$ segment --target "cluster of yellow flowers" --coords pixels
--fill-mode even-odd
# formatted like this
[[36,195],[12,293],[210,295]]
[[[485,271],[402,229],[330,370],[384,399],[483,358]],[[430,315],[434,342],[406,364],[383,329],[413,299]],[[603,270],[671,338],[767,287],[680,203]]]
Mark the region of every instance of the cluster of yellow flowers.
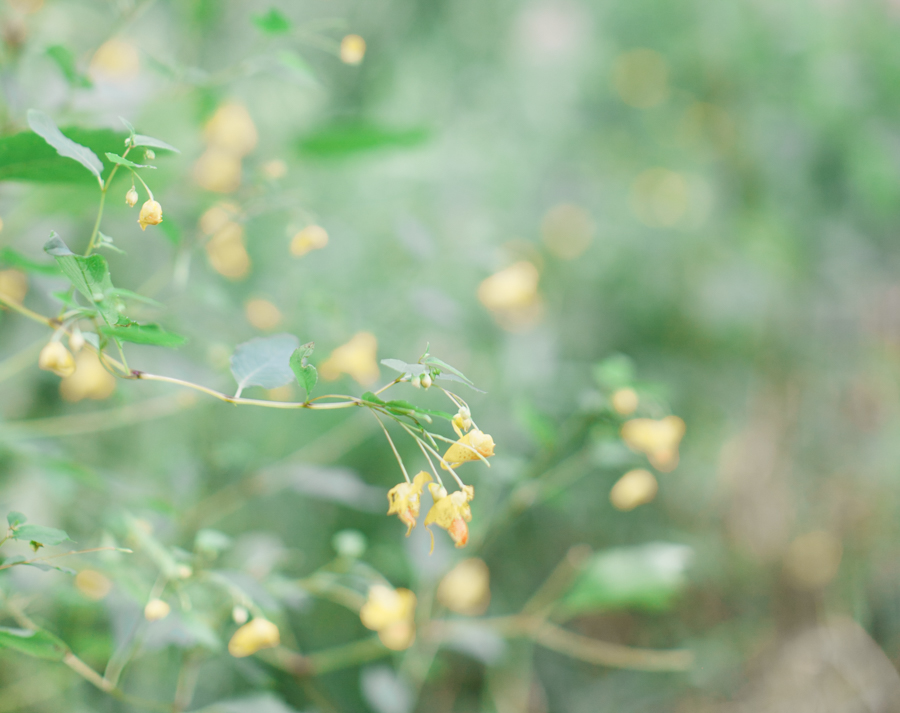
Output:
[[[474,497],[474,486],[461,484],[460,490],[449,493],[442,484],[432,481],[431,474],[421,470],[411,481],[401,483],[390,489],[387,495],[389,503],[388,515],[396,515],[407,527],[407,537],[416,525],[420,511],[422,494],[426,484],[433,500],[433,504],[424,521],[425,528],[434,525],[446,530],[457,547],[464,547],[468,541],[468,524],[472,519],[470,503]],[[441,460],[441,467],[446,470],[454,469],[463,463],[474,460],[484,460],[494,454],[494,442],[491,436],[474,427],[468,408],[462,407],[453,420],[453,424],[460,438],[448,448]],[[472,428],[467,433],[463,433],[464,428]]]

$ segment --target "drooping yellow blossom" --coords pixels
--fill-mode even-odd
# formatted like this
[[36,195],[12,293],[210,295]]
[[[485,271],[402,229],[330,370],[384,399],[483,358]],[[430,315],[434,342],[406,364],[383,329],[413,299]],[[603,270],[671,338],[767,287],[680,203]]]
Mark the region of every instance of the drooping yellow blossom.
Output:
[[359,65],[364,59],[366,48],[366,43],[363,37],[356,34],[348,34],[342,38],[340,46],[340,57],[343,63],[354,65]]
[[651,502],[654,498],[658,490],[658,483],[652,474],[644,469],[633,469],[622,476],[615,484],[610,492],[610,500],[613,506],[620,511],[627,512],[641,505]]
[[[446,530],[458,548],[465,546],[468,540],[468,528],[467,523],[471,521],[471,509],[469,503],[474,498],[474,486],[468,485],[448,495],[446,489],[436,483],[429,483],[429,489],[434,499],[434,504],[427,515],[424,524],[426,528],[431,524],[435,524]],[[433,548],[433,533],[432,535],[432,550]]]
[[72,375],[76,371],[76,366],[74,358],[64,345],[57,341],[50,341],[41,351],[38,364],[40,369],[54,372],[56,374],[61,377],[67,377]]
[[398,515],[399,519],[408,526],[407,537],[416,525],[417,518],[420,512],[421,497],[424,486],[432,480],[431,475],[423,470],[416,475],[411,483],[405,482],[398,484],[389,490],[387,496],[389,503],[388,515]]
[[399,651],[408,648],[415,640],[415,629],[414,618],[417,601],[415,594],[411,591],[403,588],[397,589],[382,585],[374,585],[369,589],[367,601],[360,610],[360,620],[365,627],[378,633],[379,638],[386,647]]
[[679,460],[678,448],[686,428],[683,420],[676,416],[668,416],[658,420],[646,418],[631,419],[622,425],[621,434],[627,446],[633,450],[645,453],[653,466],[662,472],[669,472],[675,469]]
[[301,230],[293,236],[290,245],[290,253],[296,257],[301,257],[314,250],[322,249],[328,245],[329,238],[326,230],[320,226],[316,225],[309,225]]
[[336,380],[343,373],[347,374],[363,386],[367,386],[375,382],[380,374],[376,358],[377,352],[377,339],[373,334],[366,332],[360,332],[353,336],[348,342],[334,350],[326,361],[319,366],[319,374],[324,380],[331,381]]
[[134,186],[133,186],[126,192],[125,202],[129,207],[133,207],[138,202],[139,196]]
[[205,126],[204,133],[207,143],[225,153],[238,157],[242,157],[250,153],[255,147],[258,141],[258,132],[253,120],[245,106],[236,102],[228,102],[218,107]]
[[130,81],[138,75],[140,68],[140,56],[136,47],[132,44],[121,39],[113,38],[101,45],[94,54],[89,65],[88,74],[92,79],[123,83]]
[[138,221],[141,227],[142,231],[146,229],[147,225],[157,225],[162,222],[162,210],[161,206],[156,200],[150,199],[143,204],[140,212]]
[[76,368],[72,374],[64,378],[60,383],[60,394],[64,400],[74,403],[86,398],[101,400],[108,398],[114,391],[116,387],[116,379],[102,365],[94,352],[86,350],[81,350],[75,360]]
[[240,187],[242,169],[241,160],[239,156],[222,150],[214,146],[210,146],[196,161],[193,168],[193,177],[196,183],[202,188],[209,191],[219,193],[232,193]]
[[14,269],[0,270],[0,296],[9,301],[16,303],[21,303],[26,295],[28,290],[28,280],[27,276],[24,272]]
[[263,618],[258,617],[240,627],[233,635],[228,645],[228,650],[231,655],[238,658],[249,656],[263,649],[277,647],[280,643],[280,633],[278,627],[273,623]]
[[79,572],[76,576],[74,582],[77,589],[86,597],[94,601],[99,601],[105,598],[111,590],[112,586],[112,582],[103,574],[94,570],[86,569]]
[[436,595],[439,602],[450,610],[460,614],[471,616],[483,614],[486,610],[490,601],[489,570],[485,562],[478,558],[469,558],[459,563],[440,581]]
[[166,618],[169,614],[171,610],[170,605],[166,602],[158,598],[154,598],[147,602],[144,611],[144,616],[147,621],[152,622],[158,621]]
[[479,460],[494,455],[494,442],[492,437],[475,428],[464,435],[455,443],[450,446],[444,455],[441,467],[445,470],[458,467],[462,463],[474,460]]
[[201,216],[198,222],[198,226],[204,234],[211,237],[227,225],[237,221],[241,218],[241,210],[239,206],[233,203],[227,202],[219,202],[207,209]]

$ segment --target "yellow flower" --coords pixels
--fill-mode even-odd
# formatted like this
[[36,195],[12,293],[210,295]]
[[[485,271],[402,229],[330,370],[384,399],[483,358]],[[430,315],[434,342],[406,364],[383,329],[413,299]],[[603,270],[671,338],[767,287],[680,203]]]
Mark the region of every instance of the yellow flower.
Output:
[[389,509],[387,515],[396,514],[402,522],[408,526],[407,537],[415,526],[420,510],[422,491],[426,483],[432,480],[431,476],[426,472],[421,470],[414,478],[412,483],[404,482],[395,486],[388,491]]
[[[424,524],[426,528],[431,524],[435,524],[446,530],[458,548],[465,546],[468,540],[468,527],[466,523],[470,522],[472,518],[469,502],[474,498],[474,486],[468,485],[448,495],[446,490],[436,483],[429,483],[429,489],[434,499],[434,504],[426,517]],[[432,533],[432,551],[434,541]]]
[[413,592],[407,589],[395,589],[382,585],[374,585],[369,589],[367,601],[360,610],[360,618],[363,625],[367,628],[378,632],[379,638],[385,646],[393,650],[404,650],[412,644],[415,637],[414,617],[417,600]]
[[125,202],[129,207],[133,207],[137,202],[139,197],[136,190],[133,185],[126,193]]
[[456,467],[465,462],[473,460],[486,458],[494,455],[494,442],[491,436],[475,428],[461,437],[458,441],[450,446],[444,455],[441,467],[445,470]]
[[147,621],[152,622],[164,619],[168,616],[171,610],[170,605],[166,602],[158,598],[154,598],[147,602],[144,611],[144,616]]
[[39,356],[39,368],[43,370],[51,371],[63,378],[70,376],[76,371],[76,365],[73,356],[60,342],[52,341],[43,348]]
[[326,230],[320,226],[316,225],[309,225],[295,234],[290,243],[290,253],[296,257],[301,257],[314,250],[322,249],[328,245],[329,238]]
[[623,424],[621,431],[622,437],[628,447],[635,451],[645,453],[653,466],[662,472],[669,472],[677,466],[679,459],[678,447],[685,432],[685,422],[677,416],[669,416],[658,420],[646,418],[632,419]]
[[376,358],[377,352],[377,339],[373,334],[366,332],[360,332],[353,336],[348,342],[334,350],[326,361],[319,366],[319,374],[326,381],[336,380],[342,373],[346,373],[362,385],[366,386],[375,382],[380,374]]
[[147,225],[157,225],[162,222],[162,210],[161,206],[157,201],[150,199],[143,204],[140,212],[138,221],[142,229],[145,230]]
[[[103,366],[95,353],[84,350],[78,353],[76,360],[76,368],[74,373],[66,377],[60,382],[59,391],[63,399],[69,402],[77,402],[83,399],[103,400],[111,396],[116,387],[116,379]],[[70,337],[70,346],[73,341]]]
[[21,303],[26,295],[28,290],[28,279],[26,274],[16,269],[9,269],[7,270],[0,270],[0,296],[10,301],[17,303]]
[[473,425],[470,410],[464,406],[459,408],[458,413],[452,418],[452,425],[458,436],[462,437],[464,433],[470,429]]
[[254,618],[254,619],[240,627],[233,635],[228,645],[228,650],[231,655],[239,658],[249,656],[263,649],[277,647],[280,643],[280,632],[275,624],[263,618]]
[[652,501],[658,492],[658,483],[652,474],[644,469],[633,469],[622,476],[615,484],[610,492],[610,500],[613,506],[618,510],[625,512]]
[[477,557],[463,560],[441,579],[437,591],[437,600],[453,612],[470,616],[483,614],[486,610],[490,601],[489,570],[485,562]]
[[340,57],[343,63],[354,65],[359,65],[363,60],[366,49],[366,42],[361,36],[354,34],[347,34],[342,40],[340,46]]
[[619,414],[623,416],[631,415],[637,408],[639,404],[639,397],[637,393],[634,389],[626,387],[618,389],[612,394],[611,401],[614,410]]

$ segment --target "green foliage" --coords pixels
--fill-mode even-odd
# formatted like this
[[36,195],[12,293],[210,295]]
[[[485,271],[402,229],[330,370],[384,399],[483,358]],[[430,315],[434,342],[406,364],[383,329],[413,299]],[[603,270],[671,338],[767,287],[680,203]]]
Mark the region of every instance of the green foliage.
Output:
[[349,123],[344,122],[329,125],[319,128],[301,138],[298,147],[303,155],[322,158],[333,158],[354,155],[363,152],[379,149],[406,149],[419,147],[430,139],[430,132],[424,128],[400,129],[378,124],[357,122]]
[[63,273],[82,296],[95,306],[109,327],[113,327],[119,321],[119,313],[112,295],[113,289],[107,262],[103,256],[93,255],[87,257],[75,255],[55,232],[44,246],[44,251],[53,256]]
[[0,263],[26,272],[44,275],[57,276],[61,274],[60,269],[57,264],[51,264],[38,262],[30,259],[13,249],[8,247],[0,249]]
[[[95,184],[98,175],[89,169],[93,177],[66,157],[60,154],[40,136],[30,130],[9,136],[0,137],[0,181],[9,180],[49,183]],[[78,145],[87,148],[95,158],[108,152],[120,150],[126,135],[106,129],[84,129],[77,126],[61,129],[62,134]]]
[[315,367],[307,363],[307,358],[313,354],[315,344],[312,341],[301,346],[292,353],[289,363],[291,370],[293,371],[298,383],[304,390],[306,394],[306,400],[309,400],[318,380],[318,373]]
[[68,83],[76,88],[89,88],[93,86],[89,78],[85,75],[78,71],[75,58],[71,51],[66,47],[62,45],[53,45],[47,48],[46,53],[57,65]]
[[68,652],[68,648],[62,641],[52,634],[44,630],[28,630],[0,627],[0,649],[7,648],[32,657],[50,660],[62,660]]
[[256,338],[238,346],[231,358],[231,371],[238,385],[238,395],[249,386],[260,386],[267,389],[277,388],[293,381],[295,376],[291,363],[292,356],[299,347],[299,341],[295,336],[288,334],[279,334],[274,336]]
[[107,159],[116,164],[125,166],[129,168],[136,169],[148,168],[155,169],[155,166],[138,164],[111,152],[106,152]]
[[115,326],[99,328],[102,334],[122,341],[140,344],[174,348],[182,345],[187,341],[185,337],[163,330],[158,324],[141,324],[120,317]]
[[612,549],[595,553],[583,567],[579,577],[562,601],[562,605],[568,613],[575,614],[599,610],[609,610],[630,607],[657,610],[668,609],[687,583],[686,570],[691,561],[692,550],[684,545],[668,543],[653,543],[645,545]]
[[59,155],[77,161],[93,174],[101,184],[101,174],[103,170],[103,165],[94,152],[89,148],[77,143],[63,134],[49,116],[42,112],[33,109],[28,111],[28,123],[30,128],[56,150]]
[[275,8],[271,8],[267,13],[253,16],[253,23],[263,33],[269,35],[277,35],[286,33],[290,31],[292,27],[291,23],[285,15]]

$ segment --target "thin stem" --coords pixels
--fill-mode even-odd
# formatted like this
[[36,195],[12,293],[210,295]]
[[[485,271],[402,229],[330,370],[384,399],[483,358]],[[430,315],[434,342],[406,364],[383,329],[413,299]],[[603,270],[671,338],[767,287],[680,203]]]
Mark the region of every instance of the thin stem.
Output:
[[[68,556],[104,551],[114,551],[123,552],[131,554],[133,552],[127,549],[114,547],[100,547],[57,554],[44,557],[40,557],[27,560],[0,565],[0,571],[18,565],[25,565]],[[0,546],[9,538],[0,539]]]
[[51,319],[33,311],[14,301],[7,298],[0,294],[0,304],[5,306],[32,320],[40,323],[44,325],[56,329],[60,321]]
[[[429,446],[423,442],[415,432],[406,424],[398,420],[398,423],[410,434],[423,450],[427,457],[426,449],[435,455],[441,463],[445,463],[441,455]],[[432,466],[438,483],[443,487],[443,483],[441,478],[437,471]],[[461,488],[463,485],[454,472],[450,469]],[[430,458],[428,463],[431,463]]]
[[407,483],[409,483],[410,479],[403,462],[396,448],[392,439],[385,426],[374,410],[370,411],[378,422],[382,429],[399,464],[402,472]]
[[0,362],[0,382],[12,377],[19,373],[19,372],[33,364],[40,350],[46,341],[43,336],[40,340],[30,345],[24,349]]
[[374,395],[378,395],[382,393],[402,380],[402,376],[390,382],[381,388],[374,392]]

